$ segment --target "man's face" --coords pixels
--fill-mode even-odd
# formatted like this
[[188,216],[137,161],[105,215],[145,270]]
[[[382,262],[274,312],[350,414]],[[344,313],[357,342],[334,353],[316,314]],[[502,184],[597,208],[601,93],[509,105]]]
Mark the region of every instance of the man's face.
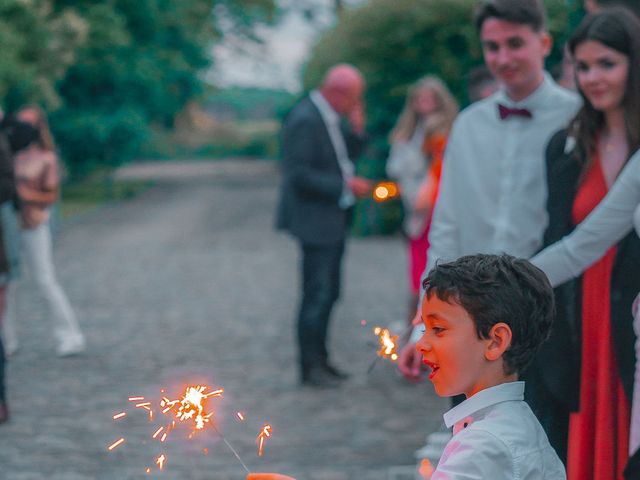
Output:
[[502,84],[511,98],[517,101],[524,99],[534,91],[543,80],[544,60],[551,50],[551,39],[546,32],[536,32],[528,25],[509,22],[494,18],[489,18],[483,22],[480,34],[485,62],[487,66],[496,79]]
[[423,362],[432,369],[429,378],[439,396],[451,396],[463,393],[468,397],[485,387],[482,380],[485,366],[487,362],[484,355],[486,345],[488,341],[478,338],[474,322],[465,309],[457,303],[448,303],[441,300],[434,294],[430,298],[424,297],[421,310],[421,314],[425,330],[424,334],[416,344],[416,348],[423,358]]
[[333,106],[337,113],[341,115],[348,115],[358,106],[362,104],[362,98],[364,91],[364,82],[353,80],[349,86],[345,86],[345,88],[337,89],[333,96]]

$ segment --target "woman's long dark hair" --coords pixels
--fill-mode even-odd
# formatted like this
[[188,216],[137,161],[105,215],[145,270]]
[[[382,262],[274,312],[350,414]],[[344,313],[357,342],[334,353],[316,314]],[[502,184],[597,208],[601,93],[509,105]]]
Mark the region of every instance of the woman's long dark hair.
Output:
[[[628,146],[628,158],[640,148],[640,20],[628,9],[621,7],[611,7],[586,17],[573,34],[569,41],[569,49],[573,58],[579,45],[587,41],[595,41],[624,55],[628,58],[628,76],[624,95],[622,101]],[[584,174],[594,160],[592,153],[596,151],[596,141],[605,124],[604,114],[593,107],[579,87],[577,87],[585,103],[571,123],[569,130],[571,134],[575,136],[578,147],[577,156],[584,162],[582,170]]]

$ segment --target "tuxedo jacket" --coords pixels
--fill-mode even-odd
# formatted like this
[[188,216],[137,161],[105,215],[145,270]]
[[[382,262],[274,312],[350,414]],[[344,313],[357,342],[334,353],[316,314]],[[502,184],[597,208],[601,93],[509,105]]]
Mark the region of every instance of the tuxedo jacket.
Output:
[[[557,315],[550,340],[544,344],[536,358],[537,368],[543,369],[550,389],[559,399],[566,398],[573,409],[577,406],[579,393],[581,329],[581,278],[566,283],[555,290],[556,296]],[[610,284],[610,316],[616,365],[629,401],[632,397],[635,366],[635,338],[631,308],[635,297],[640,289],[640,237],[633,231],[616,245],[617,250]],[[572,210],[581,175],[581,166],[574,151],[567,147],[567,131],[560,131],[553,136],[547,148],[547,168],[549,225],[545,233],[544,242],[546,246],[556,242],[573,230]]]
[[[293,109],[286,118],[281,132],[282,160],[282,182],[276,217],[276,228],[288,231],[303,243],[322,245],[336,244],[343,241],[348,231],[351,210],[341,208],[338,204],[343,192],[344,180],[328,131],[318,110],[309,97],[304,97]],[[363,139],[344,131],[345,143],[351,160],[359,154],[363,144]]]

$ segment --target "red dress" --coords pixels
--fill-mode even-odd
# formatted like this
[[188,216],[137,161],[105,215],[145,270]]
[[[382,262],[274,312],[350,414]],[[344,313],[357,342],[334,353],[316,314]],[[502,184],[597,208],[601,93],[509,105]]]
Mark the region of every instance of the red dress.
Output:
[[[615,358],[610,319],[610,290],[612,270],[615,258],[616,248],[612,247],[603,258],[584,272],[582,284],[582,340],[580,394],[580,410],[570,417],[568,457],[568,480],[623,480],[622,472],[628,457],[630,407],[624,393]],[[579,189],[573,204],[572,217],[576,225],[581,222],[602,199],[608,190],[600,162],[597,157]]]
[[[413,294],[418,295],[421,288],[420,280],[427,263],[427,251],[429,247],[428,237],[431,218],[431,212],[426,222],[425,230],[420,237],[413,239],[409,239],[410,286]],[[431,160],[427,175],[431,175],[435,179],[436,185],[431,198],[432,212],[435,207],[442,170],[443,159],[447,141],[447,136],[442,134],[435,134],[426,138],[422,146],[423,151]]]

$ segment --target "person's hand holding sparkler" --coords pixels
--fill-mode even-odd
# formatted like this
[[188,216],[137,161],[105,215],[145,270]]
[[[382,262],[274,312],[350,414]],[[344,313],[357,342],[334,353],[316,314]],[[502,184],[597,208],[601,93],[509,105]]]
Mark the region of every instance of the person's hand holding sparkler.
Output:
[[[417,352],[415,343],[410,340],[404,345],[399,355],[398,362],[398,368],[404,377],[413,382],[420,382],[424,380],[423,373],[424,369],[424,365],[422,362],[421,355]],[[418,309],[411,324],[415,327],[421,323],[420,309],[419,311]]]
[[348,187],[349,187],[355,197],[360,198],[364,198],[369,196],[371,191],[372,191],[373,185],[371,181],[363,177],[353,176],[347,180]]

